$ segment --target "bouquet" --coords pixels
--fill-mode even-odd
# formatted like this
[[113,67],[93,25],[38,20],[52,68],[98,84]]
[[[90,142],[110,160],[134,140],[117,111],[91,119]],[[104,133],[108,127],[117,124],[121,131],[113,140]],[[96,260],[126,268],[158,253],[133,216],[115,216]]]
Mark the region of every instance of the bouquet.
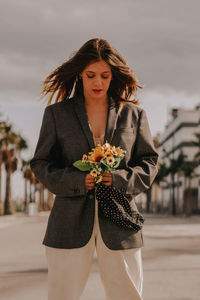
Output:
[[99,145],[86,155],[86,154],[83,155],[82,160],[78,160],[72,164],[77,168],[82,171],[90,171],[90,174],[95,178],[95,182],[98,184],[96,190],[96,195],[98,202],[99,207],[104,216],[114,223],[122,228],[127,229],[131,229],[136,232],[142,228],[142,224],[144,220],[143,216],[135,209],[132,208],[126,196],[113,186],[105,186],[102,182],[102,174],[106,172],[111,172],[115,170],[119,165],[121,161],[125,156],[126,151],[118,147],[112,146],[107,142],[101,146]]
[[94,178],[95,176],[95,182],[98,183],[102,181],[102,174],[106,172],[111,172],[115,170],[119,165],[121,161],[124,157],[126,151],[122,149],[119,147],[112,146],[108,143],[107,142],[101,146],[99,144],[97,147],[93,148],[91,152],[88,153],[88,155],[84,154],[82,158],[82,160],[78,160],[73,163],[73,165],[77,168],[82,171],[90,171],[90,173]]

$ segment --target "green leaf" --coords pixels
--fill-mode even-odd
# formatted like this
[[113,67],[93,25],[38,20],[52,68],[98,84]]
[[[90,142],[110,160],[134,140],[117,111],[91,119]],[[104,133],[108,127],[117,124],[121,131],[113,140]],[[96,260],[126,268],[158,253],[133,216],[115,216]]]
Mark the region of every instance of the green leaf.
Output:
[[116,164],[112,166],[115,168],[117,168],[119,166],[121,159],[120,158],[116,158]]
[[85,163],[81,161],[83,160],[78,160],[74,162],[73,165],[74,166],[80,170],[83,171],[88,171],[92,168],[90,164],[89,163]]

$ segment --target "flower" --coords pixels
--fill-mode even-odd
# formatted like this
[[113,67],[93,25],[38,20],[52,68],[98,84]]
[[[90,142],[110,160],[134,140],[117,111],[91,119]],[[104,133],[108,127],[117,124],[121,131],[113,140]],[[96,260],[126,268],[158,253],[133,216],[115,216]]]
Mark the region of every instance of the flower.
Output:
[[103,158],[104,160],[104,152],[99,148],[98,150],[98,147],[94,149],[94,152],[90,152],[90,154],[88,158],[91,163],[101,164],[100,163],[100,162]]
[[112,151],[112,155],[118,156],[118,153],[115,147],[116,146],[113,147],[111,153]]
[[107,141],[105,144],[96,146],[96,147],[91,149],[93,150],[87,153],[89,154],[83,154],[82,159],[77,161],[72,164],[81,171],[89,171],[91,176],[95,177],[95,182],[98,183],[102,181],[102,175],[106,172],[113,172],[119,165],[121,161],[124,157],[126,151],[125,151],[118,146],[118,147],[110,145]]
[[109,150],[107,151],[106,151],[105,155],[106,159],[107,157],[111,157],[112,156],[112,152]]
[[112,146],[108,143],[106,143],[101,147],[103,148],[105,152],[111,149]]
[[98,174],[96,170],[94,169],[93,168],[90,172],[90,173],[93,177],[97,177]]
[[112,166],[114,164],[115,160],[112,156],[111,157],[107,157],[106,160],[107,163]]
[[82,158],[82,162],[85,162],[87,159],[87,155],[85,153]]
[[96,182],[97,183],[101,182],[102,180],[102,175],[100,175]]
[[116,148],[117,155],[118,157],[123,156],[124,156],[125,151],[119,147]]

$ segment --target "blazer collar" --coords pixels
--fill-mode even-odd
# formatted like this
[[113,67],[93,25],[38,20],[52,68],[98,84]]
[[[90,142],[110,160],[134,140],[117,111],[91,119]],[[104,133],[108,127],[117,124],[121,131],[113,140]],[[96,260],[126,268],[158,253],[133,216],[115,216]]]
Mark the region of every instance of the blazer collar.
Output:
[[[82,129],[88,141],[89,145],[91,149],[95,147],[93,136],[93,134],[90,128],[87,114],[85,106],[84,98],[83,96],[79,96],[74,98],[73,99],[73,100],[75,112],[79,120]],[[109,97],[109,101],[107,118],[106,127],[104,138],[104,143],[107,142],[111,144],[114,131],[116,127],[116,124],[118,112],[118,107],[112,97]]]

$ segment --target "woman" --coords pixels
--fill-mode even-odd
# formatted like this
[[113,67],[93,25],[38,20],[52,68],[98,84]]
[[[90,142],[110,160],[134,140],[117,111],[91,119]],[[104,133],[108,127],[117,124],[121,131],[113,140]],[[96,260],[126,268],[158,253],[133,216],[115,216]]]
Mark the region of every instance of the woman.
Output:
[[[45,80],[42,95],[50,94],[49,104],[45,109],[39,138],[34,155],[31,161],[31,167],[36,176],[50,191],[56,195],[54,204],[49,217],[46,233],[43,242],[45,246],[48,266],[48,300],[71,300],[80,299],[88,278],[95,248],[97,253],[99,269],[107,300],[142,300],[143,275],[141,251],[143,244],[142,229],[137,232],[130,229],[124,229],[104,217],[97,204],[94,177],[73,167],[73,162],[80,159],[98,144],[102,144],[106,141],[112,145],[119,146],[126,151],[125,159],[121,161],[119,168],[112,173],[104,173],[103,178],[103,184],[114,187],[124,194],[129,200],[131,206],[136,207],[134,197],[149,188],[157,172],[157,163],[158,155],[154,147],[147,119],[144,110],[137,106],[137,99],[130,101],[130,97],[134,95],[139,85],[133,72],[119,53],[108,41],[101,39],[92,39],[87,42],[68,60],[51,73]],[[55,94],[56,95],[55,104],[50,104]]]

